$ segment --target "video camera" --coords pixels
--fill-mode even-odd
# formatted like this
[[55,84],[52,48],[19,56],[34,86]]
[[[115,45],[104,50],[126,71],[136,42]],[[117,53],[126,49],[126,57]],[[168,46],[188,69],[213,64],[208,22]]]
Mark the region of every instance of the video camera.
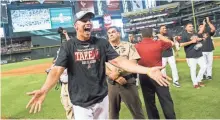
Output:
[[57,32],[60,34],[63,34],[63,30],[65,30],[61,27],[59,27]]

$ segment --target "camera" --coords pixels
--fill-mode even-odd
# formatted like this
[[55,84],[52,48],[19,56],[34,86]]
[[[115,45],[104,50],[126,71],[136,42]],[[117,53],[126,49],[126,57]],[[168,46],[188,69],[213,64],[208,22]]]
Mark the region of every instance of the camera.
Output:
[[63,34],[63,30],[65,30],[61,27],[59,27],[57,32],[60,34]]

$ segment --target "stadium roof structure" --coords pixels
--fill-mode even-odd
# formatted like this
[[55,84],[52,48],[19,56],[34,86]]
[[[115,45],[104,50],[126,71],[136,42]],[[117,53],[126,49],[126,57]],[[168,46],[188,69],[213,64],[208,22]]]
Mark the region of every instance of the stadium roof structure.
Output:
[[160,12],[166,9],[166,10],[176,8],[180,5],[179,2],[175,2],[177,3],[173,3],[165,5],[158,6],[153,8],[149,9],[140,10],[133,12],[122,13],[122,17],[129,17],[143,15],[144,14],[145,15],[157,12]]
[[152,27],[156,28],[161,25],[177,25],[181,26],[193,20],[192,8],[193,8],[194,8],[195,14],[194,14],[198,24],[202,20],[207,16],[209,16],[211,20],[217,21],[216,20],[216,19],[220,19],[220,2],[218,1],[198,1],[194,2],[194,6],[192,7],[192,4],[190,1],[178,1],[180,2],[176,2],[169,4],[159,6],[149,9],[139,10],[139,11],[123,13],[122,15],[124,19],[127,19],[128,23],[124,24],[124,28],[125,32],[134,32],[142,29],[146,27]]

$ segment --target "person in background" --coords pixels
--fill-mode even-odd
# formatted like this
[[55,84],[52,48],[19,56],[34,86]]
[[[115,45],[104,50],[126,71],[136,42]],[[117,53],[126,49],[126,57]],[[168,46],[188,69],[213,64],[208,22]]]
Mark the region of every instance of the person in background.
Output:
[[[164,87],[159,85],[151,78],[150,77],[143,74],[140,74],[140,84],[142,91],[146,108],[148,119],[160,119],[160,117],[156,106],[155,99],[155,94],[157,94],[159,101],[166,119],[176,119],[176,115],[175,114],[173,101],[169,91],[169,87]],[[162,53],[163,51],[171,48],[174,44],[173,42],[169,40],[165,37],[161,35],[157,35],[159,39],[153,39],[155,35],[152,28],[146,28],[141,30],[142,35],[143,39],[140,43],[136,44],[135,46],[141,58],[138,62],[138,64],[147,67],[161,66],[162,64]]]
[[[203,76],[205,72],[207,66],[204,59],[202,52],[202,45],[201,40],[202,42],[203,38],[199,38],[198,35],[202,35],[202,34],[204,30],[204,26],[199,30],[198,34],[193,32],[194,31],[192,23],[187,23],[185,27],[185,31],[183,31],[182,38],[182,39],[180,42],[180,47],[184,47],[184,50],[186,54],[186,58],[188,66],[189,66],[190,70],[191,79],[193,83],[193,87],[197,89],[200,89],[200,87],[204,87],[205,86],[203,82],[202,83]],[[197,63],[200,67],[200,69],[198,75],[196,75],[196,73]]]
[[203,33],[203,37],[206,39],[203,41],[202,53],[204,57],[205,61],[205,63],[207,66],[207,67],[203,76],[203,79],[206,80],[212,80],[212,74],[213,58],[213,49],[214,51],[213,39],[211,38],[215,33],[216,29],[214,25],[211,22],[209,18],[210,17],[206,17],[205,19],[205,23],[204,21],[203,24],[198,27],[202,29],[204,26],[205,28]]
[[[133,117],[133,119],[145,119],[144,114],[142,108],[141,101],[138,94],[138,90],[135,84],[136,83],[136,79],[134,77],[132,73],[128,72],[125,71],[117,67],[116,67],[109,63],[106,63],[106,71],[108,83],[108,87],[109,105],[109,119],[119,119],[119,114],[121,106],[121,101],[123,101],[126,105],[131,113]],[[121,37],[120,30],[116,27],[113,26],[108,28],[107,33],[109,41],[114,50],[121,56],[137,64],[137,60],[141,58],[140,57],[135,48],[131,43],[123,41],[121,41]],[[110,74],[119,74],[119,77],[115,80],[110,79]]]
[[134,34],[130,33],[128,36],[129,42],[133,44],[137,43],[134,41],[136,41],[135,38]]
[[141,42],[142,39],[141,36],[137,36],[137,43]]
[[[180,85],[178,81],[179,79],[178,72],[176,64],[175,56],[173,54],[173,50],[174,49],[170,48],[168,49],[164,51],[163,50],[162,57],[162,65],[164,66],[168,65],[166,64],[169,63],[172,73],[173,85],[176,87],[180,87]],[[174,42],[173,40],[173,36],[172,38],[168,33],[167,29],[165,25],[161,25],[160,28],[159,32],[160,30],[159,36],[161,35],[165,37],[167,37],[167,39]],[[166,74],[166,68],[162,70],[163,74],[167,75]]]
[[60,35],[61,39],[61,43],[63,43],[69,40],[70,38],[67,32],[64,28],[60,27],[58,28],[58,32]]

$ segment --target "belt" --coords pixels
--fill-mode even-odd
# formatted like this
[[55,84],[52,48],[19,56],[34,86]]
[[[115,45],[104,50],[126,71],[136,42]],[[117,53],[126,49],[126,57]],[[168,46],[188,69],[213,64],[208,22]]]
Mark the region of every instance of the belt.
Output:
[[127,80],[134,77],[134,75],[132,74],[128,74],[130,75],[122,76],[123,77]]
[[[134,75],[132,74],[128,74],[130,75],[122,76],[123,77],[127,80],[131,79],[129,78],[134,78]],[[108,77],[107,76],[108,83],[113,84],[111,85],[115,85],[116,82],[112,80]]]

